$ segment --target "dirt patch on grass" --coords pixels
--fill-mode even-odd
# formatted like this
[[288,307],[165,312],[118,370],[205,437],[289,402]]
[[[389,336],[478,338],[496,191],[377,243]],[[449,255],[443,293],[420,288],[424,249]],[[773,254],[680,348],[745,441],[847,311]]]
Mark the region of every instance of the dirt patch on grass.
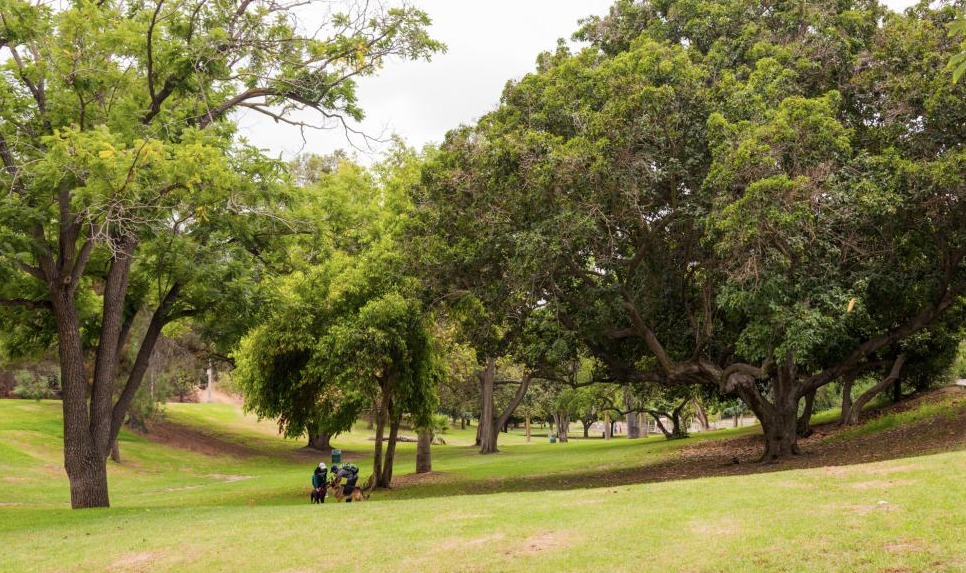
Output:
[[902,540],[891,543],[884,546],[885,551],[891,554],[904,554],[917,553],[925,550],[926,549],[922,543],[915,541]]
[[212,456],[228,456],[244,458],[260,455],[258,451],[235,442],[228,441],[217,436],[205,433],[189,427],[175,424],[166,422],[153,422],[148,425],[148,430],[144,437],[151,441],[161,443],[170,447],[192,451]]
[[887,489],[895,487],[902,487],[915,484],[916,480],[895,480],[891,481],[877,480],[869,481],[852,484],[853,488],[861,490],[878,489]]
[[150,571],[152,564],[158,556],[158,552],[138,552],[126,555],[109,566],[108,570],[114,572],[133,572]]
[[[213,434],[209,434],[194,428],[166,421],[149,423],[146,433],[140,434],[147,440],[174,448],[197,452],[211,456],[228,456],[242,459],[266,455],[265,451]],[[291,461],[317,464],[319,460],[328,461],[331,451],[322,451],[307,447],[295,448],[282,456]],[[362,459],[362,455],[349,451],[343,450],[342,457],[343,462]]]
[[526,539],[517,547],[511,550],[505,552],[506,555],[519,557],[524,556],[533,555],[560,547],[565,546],[569,541],[567,536],[560,533],[550,532],[532,536]]

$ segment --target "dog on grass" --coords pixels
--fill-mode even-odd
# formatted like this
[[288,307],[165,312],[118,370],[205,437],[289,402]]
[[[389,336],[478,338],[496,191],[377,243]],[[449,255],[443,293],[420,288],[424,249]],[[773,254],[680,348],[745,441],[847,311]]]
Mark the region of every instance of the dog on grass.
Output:
[[326,494],[326,488],[319,488],[317,489],[312,489],[311,494],[311,503],[315,504],[316,503],[324,503],[324,498]]
[[368,500],[374,485],[374,476],[370,476],[366,483],[362,487],[356,486],[350,487],[341,485],[341,478],[335,477],[328,485],[327,493],[337,502],[341,502],[348,497],[348,501],[361,501]]

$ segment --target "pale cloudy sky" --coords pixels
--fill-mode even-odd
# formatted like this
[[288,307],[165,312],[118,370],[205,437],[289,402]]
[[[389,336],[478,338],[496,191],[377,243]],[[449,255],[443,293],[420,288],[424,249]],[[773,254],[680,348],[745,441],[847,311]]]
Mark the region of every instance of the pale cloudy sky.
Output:
[[[569,38],[578,27],[578,20],[593,14],[605,14],[614,0],[410,0],[433,18],[432,35],[448,45],[448,53],[434,57],[432,62],[390,62],[378,76],[360,81],[359,100],[368,117],[358,129],[372,135],[397,133],[413,146],[441,141],[447,130],[472,122],[495,107],[506,81],[521,77],[534,69],[535,59],[540,52],[554,48],[558,38]],[[276,124],[259,116],[241,117],[242,134],[253,143],[287,159],[301,152],[326,154],[340,148],[351,149],[342,130],[306,131],[306,142],[296,128]],[[885,0],[896,11],[913,4],[913,0]],[[364,140],[355,137],[356,147],[364,147]],[[356,150],[360,160],[368,162],[362,151]]]

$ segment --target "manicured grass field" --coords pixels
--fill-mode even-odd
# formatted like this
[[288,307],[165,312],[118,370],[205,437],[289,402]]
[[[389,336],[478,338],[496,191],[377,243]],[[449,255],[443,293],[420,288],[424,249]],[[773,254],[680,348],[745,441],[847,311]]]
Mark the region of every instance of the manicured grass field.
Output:
[[[0,572],[52,571],[567,571],[610,570],[714,572],[719,571],[966,571],[966,451],[862,465],[595,488],[603,474],[660,464],[695,442],[753,432],[754,428],[716,432],[685,441],[597,439],[550,445],[543,433],[529,443],[517,432],[501,435],[501,454],[480,457],[472,446],[473,429],[451,431],[444,446],[434,446],[434,475],[414,478],[414,444],[401,444],[396,469],[399,487],[360,504],[308,504],[308,478],[320,456],[302,451],[301,444],[279,439],[271,422],[257,423],[234,406],[201,404],[169,405],[168,419],[234,454],[213,455],[160,445],[128,432],[121,435],[122,464],[109,464],[112,506],[109,510],[70,511],[66,476],[62,470],[60,403],[3,400],[0,411]],[[372,434],[361,427],[334,442],[368,475]]]

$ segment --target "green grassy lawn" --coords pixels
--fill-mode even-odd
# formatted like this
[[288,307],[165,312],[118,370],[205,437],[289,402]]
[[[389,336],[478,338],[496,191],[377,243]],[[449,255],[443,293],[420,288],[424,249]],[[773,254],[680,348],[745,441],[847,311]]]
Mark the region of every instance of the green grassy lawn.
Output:
[[[273,424],[244,416],[237,407],[205,404],[169,405],[168,421],[232,446],[233,455],[212,455],[159,445],[132,433],[121,434],[122,464],[109,464],[112,509],[70,511],[66,476],[62,470],[60,403],[1,400],[0,409],[0,572],[52,571],[576,571],[621,568],[644,571],[751,571],[966,571],[966,451],[861,465],[595,488],[596,476],[662,463],[695,442],[752,433],[754,428],[713,432],[686,441],[577,439],[565,444],[549,444],[544,433],[528,443],[519,431],[500,436],[500,454],[480,457],[472,446],[473,429],[449,432],[446,446],[434,447],[434,474],[426,478],[413,477],[415,444],[400,444],[395,474],[401,486],[361,504],[308,504],[308,477],[319,456],[303,452],[302,444],[278,438]],[[372,434],[361,427],[333,442],[368,475]]]

